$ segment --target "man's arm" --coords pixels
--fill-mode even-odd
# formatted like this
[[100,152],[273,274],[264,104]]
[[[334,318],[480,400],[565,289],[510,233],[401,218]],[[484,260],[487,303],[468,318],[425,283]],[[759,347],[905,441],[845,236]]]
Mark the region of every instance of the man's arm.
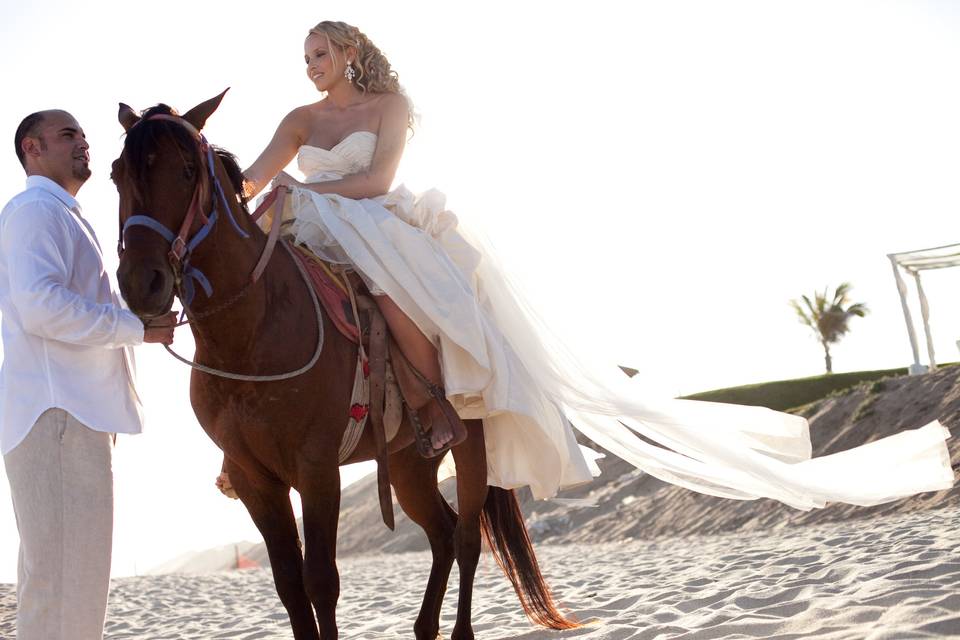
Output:
[[139,318],[131,312],[112,303],[95,303],[68,289],[69,267],[74,258],[74,241],[62,213],[55,204],[36,200],[5,214],[0,235],[0,247],[7,258],[12,303],[16,308],[26,331],[44,338],[75,344],[111,348],[141,344],[144,340],[144,327]]

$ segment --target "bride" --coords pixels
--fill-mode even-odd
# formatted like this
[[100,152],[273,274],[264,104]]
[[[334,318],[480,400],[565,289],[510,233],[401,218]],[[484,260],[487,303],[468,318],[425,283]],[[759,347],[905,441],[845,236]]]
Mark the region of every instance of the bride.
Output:
[[[844,452],[812,460],[807,420],[761,408],[677,400],[654,403],[617,390],[618,381],[584,370],[515,291],[483,241],[463,228],[436,191],[415,195],[401,187],[390,191],[413,120],[410,105],[385,57],[360,30],[341,22],[322,22],[309,31],[304,47],[307,76],[324,96],[319,102],[296,108],[283,119],[268,146],[245,173],[247,196],[255,195],[270,183],[291,188],[289,235],[324,260],[353,267],[369,287],[403,353],[433,386],[438,398],[418,411],[431,445],[424,455],[440,455],[465,436],[462,422],[444,420],[439,403],[449,401],[461,418],[482,418],[487,450],[489,484],[509,489],[529,485],[536,498],[552,497],[561,488],[589,480],[598,473],[592,452],[576,445],[573,427],[604,448],[658,478],[702,493],[738,499],[772,498],[800,509],[818,508],[833,500],[867,506],[954,484],[945,440],[951,434],[937,422]],[[295,156],[306,179],[302,182],[281,171]]]

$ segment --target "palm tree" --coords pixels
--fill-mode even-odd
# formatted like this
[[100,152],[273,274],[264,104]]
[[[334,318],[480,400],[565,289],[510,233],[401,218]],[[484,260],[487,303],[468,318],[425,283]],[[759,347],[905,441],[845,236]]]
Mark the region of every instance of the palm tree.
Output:
[[805,295],[801,296],[801,300],[791,300],[790,303],[801,322],[811,328],[824,349],[827,374],[832,373],[832,360],[829,346],[838,342],[849,330],[849,321],[853,316],[864,317],[869,311],[866,305],[862,303],[850,304],[849,294],[852,287],[847,281],[836,288],[831,298],[828,294],[828,287],[822,293],[815,293],[813,301]]

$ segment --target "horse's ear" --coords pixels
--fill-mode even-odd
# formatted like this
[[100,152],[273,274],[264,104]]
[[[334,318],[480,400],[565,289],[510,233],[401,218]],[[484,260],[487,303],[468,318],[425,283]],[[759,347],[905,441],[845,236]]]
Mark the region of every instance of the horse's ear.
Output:
[[229,89],[228,87],[220,94],[196,106],[183,115],[184,119],[195,127],[198,131],[202,130],[208,118],[218,107],[224,96]]
[[118,119],[122,126],[124,127],[125,131],[129,131],[132,127],[140,121],[140,116],[137,115],[131,107],[121,102],[119,105]]

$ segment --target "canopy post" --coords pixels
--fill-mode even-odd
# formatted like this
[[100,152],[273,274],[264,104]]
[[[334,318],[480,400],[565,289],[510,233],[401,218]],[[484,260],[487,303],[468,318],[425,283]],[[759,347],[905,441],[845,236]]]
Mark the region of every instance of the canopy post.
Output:
[[917,340],[907,300],[907,290],[906,285],[901,276],[897,260],[895,255],[889,255],[891,262],[897,287],[899,293],[911,347],[914,362],[909,369],[910,375],[915,375],[926,372],[926,368],[920,362]]
[[936,364],[932,336],[929,324],[929,309],[928,302],[921,283],[920,271],[913,271],[920,302],[921,315],[927,344],[927,348],[929,359],[929,366],[931,371],[937,370]]

